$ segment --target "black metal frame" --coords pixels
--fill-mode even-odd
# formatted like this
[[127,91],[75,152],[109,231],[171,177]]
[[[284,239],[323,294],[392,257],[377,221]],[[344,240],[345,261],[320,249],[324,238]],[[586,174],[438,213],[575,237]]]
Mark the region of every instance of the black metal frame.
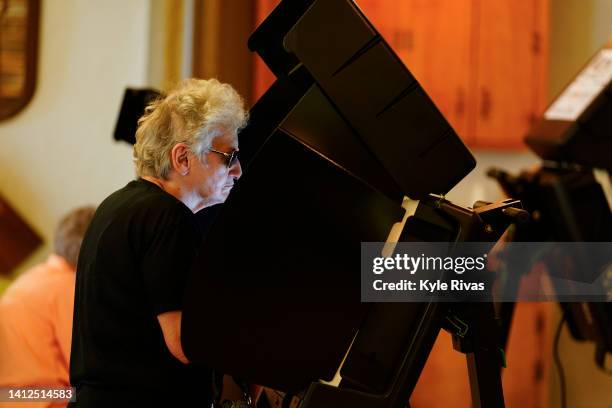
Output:
[[[482,303],[469,303],[377,304],[369,313],[353,344],[342,368],[342,381],[338,388],[314,382],[308,390],[300,408],[318,408],[344,406],[371,408],[384,407],[400,408],[406,406],[440,330],[444,329],[452,333],[454,349],[466,355],[473,407],[504,407],[501,368],[506,365],[498,319],[492,302]],[[414,216],[410,218],[400,239],[404,241],[426,240],[455,241],[488,241],[494,243],[511,223],[524,221],[526,215],[517,200],[507,200],[491,204],[483,203],[473,209],[460,207],[440,198],[432,196],[420,203]],[[414,322],[415,313],[421,315],[415,326],[403,326],[400,322]],[[372,368],[381,365],[385,367],[373,376],[368,374]],[[379,364],[371,364],[361,356],[374,356]],[[388,334],[383,340],[376,337],[380,331]],[[416,331],[408,333],[414,327]]]

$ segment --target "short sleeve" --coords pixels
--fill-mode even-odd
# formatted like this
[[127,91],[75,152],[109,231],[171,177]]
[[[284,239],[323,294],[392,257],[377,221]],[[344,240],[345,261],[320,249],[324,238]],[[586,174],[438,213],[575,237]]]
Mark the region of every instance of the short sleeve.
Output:
[[160,213],[159,218],[155,220],[153,228],[149,230],[152,235],[142,261],[142,273],[144,278],[145,288],[155,315],[170,311],[181,310],[185,285],[188,273],[193,263],[198,246],[200,237],[197,230],[196,220],[191,213],[187,213],[188,209],[175,206]]

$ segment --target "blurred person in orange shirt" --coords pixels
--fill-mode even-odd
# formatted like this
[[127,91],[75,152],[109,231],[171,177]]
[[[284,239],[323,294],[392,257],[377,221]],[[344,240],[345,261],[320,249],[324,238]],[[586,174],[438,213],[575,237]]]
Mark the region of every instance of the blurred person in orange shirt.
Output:
[[[71,342],[75,283],[75,270],[83,237],[96,209],[88,206],[75,209],[64,216],[59,223],[54,234],[54,251],[45,261],[20,275],[6,290],[0,301],[0,387],[69,387],[69,365]],[[51,402],[30,403],[18,402],[11,404],[0,402],[0,407],[14,406],[22,408],[29,406],[43,407],[54,406]]]

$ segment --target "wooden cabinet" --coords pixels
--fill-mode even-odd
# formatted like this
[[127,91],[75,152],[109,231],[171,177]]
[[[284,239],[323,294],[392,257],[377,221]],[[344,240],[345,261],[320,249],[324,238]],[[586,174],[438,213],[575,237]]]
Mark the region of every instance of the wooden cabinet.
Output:
[[[507,367],[502,370],[502,377],[504,397],[506,407],[541,408],[550,406],[549,401],[550,364],[553,327],[556,323],[554,317],[555,303],[522,302],[517,304],[512,322],[506,353]],[[436,408],[449,407],[468,408],[472,406],[469,379],[465,355],[453,349],[451,335],[444,331],[441,331],[418,381],[410,401],[412,408]]]
[[511,1],[477,1],[478,13],[475,80],[474,126],[468,135],[476,147],[519,147],[533,120],[544,111],[546,103],[548,23],[547,0]]
[[399,2],[398,17],[398,27],[387,35],[383,35],[409,69],[421,84],[456,131],[463,138],[467,136],[469,128],[468,113],[472,61],[470,51],[470,39],[473,15],[470,5],[472,0],[449,0],[445,1],[435,0],[410,0]]
[[501,149],[523,147],[522,140],[535,116],[541,114],[546,104],[548,21],[548,0],[529,0],[518,2],[510,0],[404,0],[397,2],[378,0],[356,0],[360,7],[418,80],[461,137],[470,147]]
[[[527,0],[518,2],[511,0],[405,0],[398,1],[379,0],[356,0],[357,4],[418,80],[463,140],[472,148],[513,149],[523,147],[522,140],[534,117],[542,113],[546,105],[548,49],[548,0]],[[274,79],[260,62],[255,66],[254,91],[255,97],[259,97]],[[277,0],[258,0],[257,23],[263,20],[278,2]]]

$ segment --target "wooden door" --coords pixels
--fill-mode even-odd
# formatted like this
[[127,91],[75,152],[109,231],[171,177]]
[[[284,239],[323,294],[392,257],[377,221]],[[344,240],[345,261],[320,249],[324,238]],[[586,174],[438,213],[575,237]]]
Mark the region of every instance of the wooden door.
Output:
[[536,116],[545,109],[546,79],[548,8],[548,0],[534,0],[518,1],[504,0],[497,1],[475,0],[477,4],[477,21],[478,33],[476,42],[478,51],[477,65],[476,110],[472,126],[475,146],[487,148],[517,148],[523,145],[522,140]]

